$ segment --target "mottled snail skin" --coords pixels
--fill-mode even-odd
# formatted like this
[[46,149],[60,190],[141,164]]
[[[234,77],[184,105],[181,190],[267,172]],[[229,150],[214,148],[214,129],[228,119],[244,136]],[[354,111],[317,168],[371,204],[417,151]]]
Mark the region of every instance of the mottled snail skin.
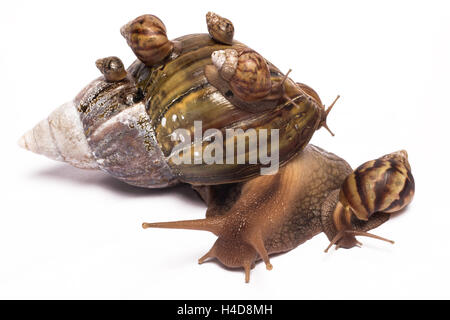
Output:
[[261,176],[246,182],[224,185],[194,187],[208,206],[205,219],[169,222],[143,223],[143,228],[167,228],[201,230],[213,233],[219,237],[212,248],[198,260],[200,264],[210,258],[215,258],[229,268],[245,268],[245,282],[249,281],[250,271],[258,260],[263,260],[268,270],[273,269],[269,259],[270,254],[289,251],[320,233],[325,232],[331,242],[345,224],[347,233],[337,243],[338,247],[350,248],[360,243],[356,240],[355,235],[367,236],[383,240],[389,240],[367,233],[367,231],[377,227],[389,219],[389,214],[382,212],[373,213],[365,221],[357,219],[355,215],[345,217],[339,213],[342,206],[338,199],[343,182],[354,173],[346,161],[331,153],[310,144],[298,155],[272,176]]
[[208,206],[207,219],[174,222],[143,224],[144,228],[178,228],[211,231],[219,237],[210,251],[199,260],[199,264],[210,258],[216,258],[227,267],[245,268],[247,283],[249,280],[250,270],[260,258],[265,262],[268,269],[272,268],[269,259],[269,254],[288,251],[296,247],[322,231],[321,212],[321,205],[329,193],[339,188],[346,176],[352,172],[346,161],[313,145],[308,145],[301,153],[289,162],[275,175],[258,177],[246,182],[236,184],[196,188]]
[[408,205],[413,200],[415,185],[408,159],[406,150],[401,150],[367,162],[360,166],[345,179],[338,195],[333,195],[330,200],[333,204],[328,208],[334,222],[332,227],[326,232],[332,244],[336,243],[339,247],[350,248],[358,244],[351,231],[356,224],[360,226],[365,225],[372,227],[374,221],[381,223],[389,219],[389,214],[399,211]]
[[217,41],[221,43],[230,45],[233,43],[234,31],[234,27],[231,21],[216,14],[212,12],[208,12],[206,16],[208,31],[212,38]]
[[237,50],[231,49],[226,49],[224,50],[219,50],[212,53],[211,58],[213,63],[219,72],[221,77],[226,81],[230,81],[236,72],[237,66],[239,59],[239,54]]
[[143,61],[148,67],[159,63],[172,53],[174,47],[174,43],[168,40],[164,23],[157,17],[153,15],[148,14],[138,17],[121,28],[121,33],[139,60]]
[[97,67],[105,77],[106,81],[112,82],[119,81],[123,80],[127,75],[126,71],[122,62],[118,57],[113,56],[111,57],[104,58],[96,60],[96,65]]

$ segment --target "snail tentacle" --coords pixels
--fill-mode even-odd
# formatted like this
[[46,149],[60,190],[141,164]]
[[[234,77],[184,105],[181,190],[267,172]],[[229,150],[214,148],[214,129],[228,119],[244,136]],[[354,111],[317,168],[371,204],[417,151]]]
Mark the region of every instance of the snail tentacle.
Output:
[[[341,230],[330,242],[328,246],[324,251],[326,254],[330,248],[340,240],[347,234],[357,236],[363,236],[372,238],[380,240],[393,244],[396,243],[392,240],[387,239],[370,233],[361,231],[353,230]],[[356,240],[355,241],[355,245],[359,245],[360,246],[363,244]],[[336,248],[340,248],[342,246],[336,246]]]

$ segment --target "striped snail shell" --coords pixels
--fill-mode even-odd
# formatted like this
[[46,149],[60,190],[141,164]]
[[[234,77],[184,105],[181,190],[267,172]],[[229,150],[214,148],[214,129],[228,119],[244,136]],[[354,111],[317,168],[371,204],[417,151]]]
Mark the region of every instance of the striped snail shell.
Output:
[[168,40],[165,26],[159,18],[153,15],[147,14],[138,17],[121,28],[121,33],[127,41],[127,42],[139,60],[141,60],[145,65],[150,66],[154,65],[164,60],[174,49],[174,43]]
[[208,31],[212,38],[218,42],[231,45],[233,43],[234,31],[234,27],[231,21],[216,14],[212,12],[208,12],[206,16]]
[[118,57],[113,56],[97,60],[96,63],[97,68],[101,71],[107,81],[111,82],[120,81],[125,78],[127,74],[125,70],[124,66],[122,62]]
[[384,156],[378,159],[367,162],[360,166],[351,174],[346,178],[341,188],[339,199],[344,207],[349,207],[359,220],[367,220],[373,213],[378,212],[392,213],[400,210],[406,206],[411,202],[414,195],[415,185],[408,160],[408,156],[406,150],[402,150]]
[[239,52],[234,49],[219,50],[212,54],[212,59],[213,63],[219,71],[222,78],[228,82],[233,93],[241,99],[245,101],[257,101],[267,96],[272,91],[272,86],[270,72],[268,65],[263,57],[253,50],[245,48]]

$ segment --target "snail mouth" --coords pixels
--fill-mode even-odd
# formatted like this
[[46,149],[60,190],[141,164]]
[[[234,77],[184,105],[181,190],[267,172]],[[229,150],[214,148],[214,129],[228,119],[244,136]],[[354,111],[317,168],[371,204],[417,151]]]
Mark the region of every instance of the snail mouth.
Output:
[[43,155],[54,160],[66,162],[76,167],[86,169],[94,169],[98,167],[96,162],[93,157],[84,134],[82,125],[75,105],[72,101],[64,104],[51,113],[47,118],[41,121],[33,128],[24,134],[18,141],[19,146],[34,153]]

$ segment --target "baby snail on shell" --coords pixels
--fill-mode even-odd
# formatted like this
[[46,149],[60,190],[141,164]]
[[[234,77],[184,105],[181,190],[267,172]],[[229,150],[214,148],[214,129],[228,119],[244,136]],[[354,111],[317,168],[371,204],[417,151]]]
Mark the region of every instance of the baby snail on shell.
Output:
[[138,58],[148,66],[151,66],[161,62],[173,52],[177,47],[176,42],[168,40],[164,23],[157,17],[153,15],[147,14],[139,17],[130,22],[121,28],[121,33],[126,40],[128,44]]
[[97,60],[96,63],[97,68],[99,69],[104,76],[106,80],[111,82],[120,81],[124,79],[127,75],[123,64],[121,60],[114,56],[113,57],[109,57]]
[[231,45],[233,43],[234,31],[234,27],[231,21],[216,14],[212,12],[208,12],[206,16],[207,25],[209,34],[217,41],[222,43]]
[[[192,186],[207,205],[206,219],[142,224],[144,228],[180,228],[210,231],[219,237],[199,263],[215,258],[228,267],[243,268],[248,283],[251,270],[260,259],[272,270],[269,255],[290,250],[323,231],[330,241],[330,246],[349,248],[359,244],[354,237],[360,235],[382,238],[366,233],[389,219],[390,213],[400,210],[411,202],[414,191],[414,182],[405,150],[366,163],[354,171],[344,159],[308,143],[317,129],[328,128],[326,121],[334,102],[326,109],[317,92],[305,84],[295,82],[257,52],[233,39],[234,29],[231,21],[209,12],[207,18],[208,33],[186,35],[173,40],[167,38],[165,26],[159,18],[148,14],[138,17],[122,27],[121,32],[138,59],[126,69],[117,56],[97,60],[96,64],[102,75],[90,83],[70,101],[62,105],[20,138],[19,145],[26,149],[83,169],[101,170],[130,185],[148,188],[164,188],[184,183]],[[253,146],[252,141],[266,143],[265,154]],[[264,173],[273,160],[279,169]],[[216,160],[210,163],[200,156],[209,153]]]

